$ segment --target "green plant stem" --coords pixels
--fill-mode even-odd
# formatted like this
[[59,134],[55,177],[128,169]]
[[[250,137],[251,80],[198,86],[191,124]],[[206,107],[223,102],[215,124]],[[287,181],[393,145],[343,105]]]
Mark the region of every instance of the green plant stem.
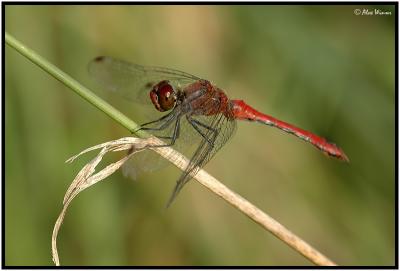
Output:
[[137,136],[144,137],[148,136],[147,132],[139,131],[135,131],[140,127],[138,125],[119,111],[99,97],[65,73],[45,59],[13,37],[13,36],[5,32],[5,38],[6,44],[11,47],[58,80],[83,98],[90,103],[102,111],[124,127],[128,129],[129,131],[134,132]]

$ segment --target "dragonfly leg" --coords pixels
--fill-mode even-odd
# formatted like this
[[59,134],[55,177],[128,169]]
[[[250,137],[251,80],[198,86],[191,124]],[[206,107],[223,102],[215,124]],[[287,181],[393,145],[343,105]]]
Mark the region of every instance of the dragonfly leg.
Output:
[[[215,138],[217,134],[217,130],[193,118],[189,116],[187,116],[187,120],[198,133],[199,133],[212,147],[214,143],[213,143]],[[212,134],[212,139],[210,139],[207,135],[207,133],[204,133],[199,127],[199,126],[204,128],[211,132]]]
[[[156,120],[142,124],[138,130],[135,131],[144,130],[151,130],[149,131],[156,130],[162,130],[169,126],[172,122],[175,116],[174,112],[172,112]],[[156,123],[160,123],[158,122],[164,122],[158,128],[144,127],[145,126]]]
[[149,147],[166,147],[173,146],[178,138],[179,138],[180,132],[180,117],[178,117],[175,123],[174,131],[173,132],[172,136],[168,136],[160,137],[158,138],[169,139],[171,140],[170,143],[161,145],[153,145]]

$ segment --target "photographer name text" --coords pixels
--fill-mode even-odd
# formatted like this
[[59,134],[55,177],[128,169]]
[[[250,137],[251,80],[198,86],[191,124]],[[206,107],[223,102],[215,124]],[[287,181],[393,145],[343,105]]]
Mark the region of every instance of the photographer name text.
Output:
[[355,15],[370,16],[385,16],[392,15],[391,11],[386,11],[379,9],[370,9],[364,8],[362,9],[355,9],[354,12]]

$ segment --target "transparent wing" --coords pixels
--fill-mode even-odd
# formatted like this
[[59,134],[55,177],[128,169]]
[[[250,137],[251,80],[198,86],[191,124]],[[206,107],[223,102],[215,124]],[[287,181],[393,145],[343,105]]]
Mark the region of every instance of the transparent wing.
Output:
[[205,125],[204,127],[196,127],[201,129],[202,134],[204,135],[189,164],[178,180],[169,200],[167,204],[167,208],[171,204],[180,191],[187,182],[192,179],[199,169],[203,167],[215,154],[231,137],[234,133],[236,128],[236,121],[231,119],[226,118],[223,114],[216,114],[211,117],[199,116],[195,117],[197,121]]
[[106,90],[117,93],[119,95],[131,101],[143,103],[149,103],[149,92],[154,85],[164,80],[168,80],[175,89],[182,89],[184,86],[200,79],[200,78],[187,73],[172,69],[157,67],[143,66],[105,56],[99,56],[89,62],[88,67],[89,74],[93,78]]
[[159,155],[155,152],[151,150],[144,150],[144,151],[137,153],[130,158],[129,161],[122,166],[122,171],[124,176],[130,178],[134,180],[138,180],[143,174],[151,172],[162,169],[172,164],[167,161],[169,160],[164,159]]
[[[165,168],[166,167],[172,165],[169,161],[151,150],[145,150],[134,155],[123,167],[123,174],[135,180],[144,174]],[[180,121],[180,135],[172,147],[173,148],[188,157],[192,157],[194,152],[202,139],[200,135],[193,128],[187,121],[185,117],[182,117]],[[175,125],[175,119],[166,129],[159,131],[151,131],[150,133],[159,138],[173,136]],[[164,139],[165,143],[169,143],[171,141]]]

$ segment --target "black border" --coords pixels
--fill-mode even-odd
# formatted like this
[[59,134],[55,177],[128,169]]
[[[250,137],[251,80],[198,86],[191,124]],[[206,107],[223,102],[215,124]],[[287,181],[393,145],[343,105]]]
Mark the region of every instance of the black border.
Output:
[[[2,152],[2,211],[1,215],[2,219],[2,242],[1,269],[74,269],[78,268],[87,269],[149,269],[153,270],[164,269],[257,269],[399,269],[398,260],[398,203],[398,149],[399,145],[398,128],[399,121],[398,98],[398,26],[399,22],[398,11],[398,1],[352,2],[334,2],[330,1],[324,2],[312,2],[294,1],[278,2],[274,1],[270,2],[256,2],[252,1],[246,2],[177,2],[173,1],[161,2],[160,1],[148,2],[141,1],[137,2],[123,2],[119,1],[111,2],[69,2],[65,1],[53,2],[46,1],[42,2],[29,2],[25,1],[11,2],[2,2],[1,7],[2,11],[2,80]],[[52,266],[9,266],[5,265],[5,208],[5,175],[4,171],[5,167],[5,119],[5,52],[5,7],[9,5],[29,5],[47,5],[147,5],[166,5],[170,4],[181,5],[279,5],[351,5],[355,6],[362,5],[377,5],[381,6],[386,5],[394,5],[395,9],[395,88],[395,109],[396,113],[395,120],[395,164],[395,228],[395,265],[391,266],[339,266],[335,267],[321,266],[64,266],[60,267]],[[51,256],[49,251],[49,258]]]

